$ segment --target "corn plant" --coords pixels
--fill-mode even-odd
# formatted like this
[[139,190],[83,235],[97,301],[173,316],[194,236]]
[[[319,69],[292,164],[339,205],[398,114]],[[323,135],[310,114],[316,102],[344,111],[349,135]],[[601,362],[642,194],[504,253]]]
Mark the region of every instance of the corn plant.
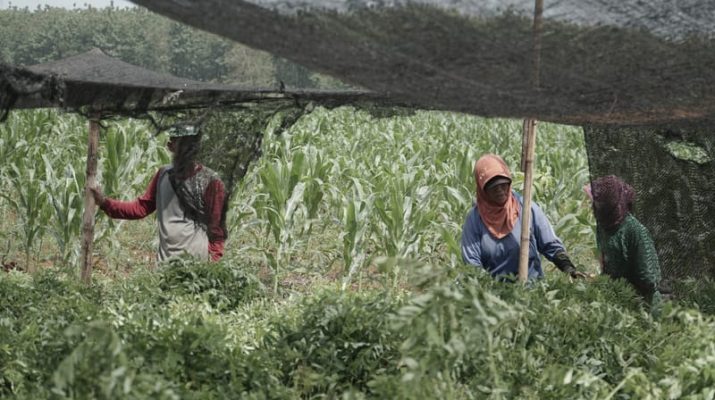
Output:
[[73,166],[68,163],[61,176],[56,176],[54,167],[47,156],[43,156],[45,163],[45,174],[47,178],[44,185],[44,189],[53,208],[53,223],[48,227],[58,246],[62,263],[66,264],[79,255],[78,247],[74,246],[81,233],[85,175],[77,174]]
[[[376,188],[376,192],[381,194],[376,196],[374,207],[379,220],[373,226],[372,232],[377,243],[381,244],[387,256],[391,258],[398,257],[402,258],[417,257],[424,247],[425,233],[434,219],[434,211],[430,207],[428,199],[430,194],[430,187],[417,185],[418,172],[414,171],[384,182],[383,188]],[[401,271],[397,268],[393,273],[394,283],[396,284]]]
[[[85,119],[74,116],[61,116],[55,113],[49,137],[45,138],[49,144],[38,156],[42,159],[44,167],[43,173],[44,179],[43,187],[52,210],[51,217],[47,229],[52,235],[58,248],[58,256],[61,264],[67,264],[79,255],[78,240],[81,230],[85,176],[83,172],[77,173],[76,170],[83,171],[84,167],[84,158],[80,156],[85,152],[85,145],[82,141],[86,135],[87,124]],[[62,145],[57,145],[60,140]]]
[[[76,246],[80,234],[83,200],[87,121],[82,117],[44,110],[33,112],[14,112],[5,124],[0,125],[0,151],[5,161],[0,167],[0,180],[8,207],[13,210],[19,222],[17,226],[26,253],[30,242],[41,243],[45,233],[51,233],[57,246],[57,259],[66,265],[76,254]],[[129,120],[112,123],[101,133],[102,143],[99,150],[107,156],[100,157],[99,176],[104,175],[108,195],[115,195],[121,190],[123,194],[141,191],[151,175],[157,170],[159,165],[169,162],[167,152],[148,136],[149,131],[144,123]],[[118,227],[100,221],[95,232],[99,238],[106,238],[115,233]]]
[[6,157],[3,174],[5,190],[2,196],[14,211],[19,219],[19,228],[22,238],[22,248],[25,254],[25,263],[28,270],[34,270],[31,254],[37,246],[41,247],[43,236],[49,225],[51,218],[51,212],[48,196],[45,189],[45,172],[41,155],[52,150],[51,141],[51,132],[56,120],[56,113],[49,111],[19,113],[0,133],[7,148],[3,151]]
[[10,188],[13,192],[13,197],[3,192],[2,196],[16,212],[20,219],[23,236],[22,245],[25,255],[25,264],[29,272],[34,270],[34,266],[31,261],[31,254],[41,240],[43,235],[46,230],[51,217],[47,194],[45,190],[43,180],[35,168],[21,168],[25,165],[12,165],[8,178]]
[[325,158],[322,152],[313,146],[306,146],[304,150],[307,158],[304,175],[302,179],[305,185],[303,198],[303,202],[305,209],[305,221],[302,233],[309,235],[313,225],[318,218],[320,209],[325,192],[325,188],[331,172],[335,171],[334,164]]
[[575,256],[578,263],[587,264],[587,268],[595,269],[595,223],[590,205],[582,189],[590,180],[587,158],[584,155],[584,137],[581,131],[576,132],[568,131],[566,127],[552,124],[542,124],[538,127],[542,145],[538,148],[539,156],[534,184],[535,198],[549,217],[557,234],[564,242],[568,251]]
[[[350,194],[355,179],[365,183],[365,192],[373,196],[373,222],[365,239],[372,245],[361,247],[374,255],[407,256],[439,262],[447,261],[454,267],[461,262],[458,241],[465,215],[474,202],[473,162],[484,152],[501,154],[513,170],[515,190],[521,191],[524,176],[518,169],[521,146],[521,122],[517,121],[473,118],[456,114],[418,113],[414,116],[376,119],[366,114],[347,109],[325,113],[315,112],[296,125],[290,138],[295,149],[302,147],[307,155],[314,147],[333,164],[328,179],[331,194],[329,215],[341,221],[347,221]],[[581,243],[592,243],[590,210],[581,206],[579,190],[587,176],[587,166],[580,132],[550,124],[541,124],[537,144],[541,144],[536,171],[535,198],[550,218],[557,231],[575,253],[583,254]],[[423,207],[417,214],[429,216],[415,220],[430,222],[411,234],[413,222],[405,224],[396,214],[412,215],[416,203]],[[424,188],[424,202],[414,202],[416,188]],[[400,176],[414,176],[407,185],[399,185]],[[272,139],[266,141],[270,150]]]
[[[130,120],[110,124],[100,135],[101,144],[100,149],[101,155],[98,167],[98,179],[106,195],[123,200],[134,198],[143,193],[149,181],[162,165],[168,164],[170,160],[168,152],[156,139],[152,137],[147,126],[139,121]],[[122,221],[115,221],[105,217],[101,212],[98,216],[100,222],[96,227],[95,236],[96,240],[107,242],[112,246],[117,246],[116,242],[108,239],[117,234],[122,225]]]
[[[473,163],[482,153],[500,153],[514,171],[514,188],[519,192],[524,175],[517,171],[521,142],[521,123],[517,121],[485,119],[456,114],[417,112],[413,115],[377,119],[365,112],[345,108],[329,111],[319,109],[298,121],[289,134],[277,135],[267,128],[262,151],[265,155],[240,184],[229,214],[229,229],[236,240],[261,253],[275,273],[286,267],[300,245],[310,240],[321,240],[321,252],[333,253],[329,258],[345,260],[344,283],[348,284],[363,267],[378,256],[407,257],[456,267],[460,262],[458,243],[464,217],[474,201]],[[84,163],[86,119],[51,112],[15,113],[0,128],[1,154],[9,159],[0,168],[4,191],[19,205],[12,183],[11,165],[16,165],[21,173],[27,173],[28,165],[45,165],[34,174],[46,196],[51,217],[43,232],[53,233],[62,260],[66,261],[76,237],[79,208]],[[539,130],[534,199],[550,218],[557,232],[577,259],[589,260],[593,246],[593,220],[580,188],[589,178],[581,133],[571,128],[541,123]],[[112,121],[101,133],[99,179],[107,195],[129,200],[142,192],[153,172],[170,161],[161,141],[150,138],[146,125],[137,121]],[[110,244],[121,226],[99,215],[96,231],[98,239]],[[355,192],[355,182],[362,184],[362,195]],[[3,211],[16,209],[8,201]],[[266,238],[257,235],[259,225]],[[306,247],[305,253],[318,250]]]
[[274,288],[277,289],[278,275],[288,257],[298,243],[309,236],[324,203],[325,194],[328,189],[327,181],[331,171],[335,171],[336,165],[326,159],[321,151],[310,145],[291,145],[291,136],[287,135],[279,141],[273,144],[269,141],[266,153],[272,154],[271,161],[262,163],[257,174],[260,185],[260,194],[255,197],[254,205],[257,216],[267,221],[266,235],[271,234],[276,245],[275,249],[264,245],[261,250],[264,254],[275,274]]
[[354,179],[354,185],[351,194],[342,198],[342,217],[343,231],[341,235],[343,244],[342,249],[342,254],[345,265],[345,273],[342,285],[344,291],[350,283],[357,270],[362,274],[362,269],[366,263],[367,253],[364,248],[367,234],[369,234],[371,226],[371,216],[374,211],[373,205],[374,199],[374,195],[367,195],[364,190],[362,184],[356,179]]
[[267,234],[271,233],[277,245],[275,254],[268,248],[264,248],[264,253],[274,272],[274,291],[277,291],[279,275],[283,264],[296,238],[292,231],[295,213],[303,196],[305,184],[300,181],[305,167],[305,155],[301,151],[291,152],[289,146],[291,142],[287,141],[282,149],[283,158],[276,158],[262,167],[259,173],[261,185],[265,191],[264,195],[257,202],[257,209],[258,215],[267,221]]
[[150,132],[145,126],[133,123],[114,124],[110,125],[107,130],[102,133],[103,144],[102,148],[103,158],[101,165],[101,174],[104,191],[111,196],[119,196],[124,195],[128,192],[144,191],[146,182],[151,178],[161,165],[169,163],[169,156],[166,150],[158,145],[158,141],[149,137]]

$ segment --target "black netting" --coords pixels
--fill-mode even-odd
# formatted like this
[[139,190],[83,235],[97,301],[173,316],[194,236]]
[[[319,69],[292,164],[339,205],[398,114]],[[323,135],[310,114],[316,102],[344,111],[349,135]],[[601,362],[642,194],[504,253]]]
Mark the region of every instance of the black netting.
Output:
[[[290,129],[300,118],[314,110],[313,104],[302,105],[291,102],[268,104],[247,104],[240,108],[229,110],[213,109],[203,112],[184,114],[179,118],[169,118],[173,123],[182,124],[195,122],[199,125],[203,138],[198,160],[220,174],[230,196],[234,191],[235,187],[245,175],[250,164],[260,156],[262,141],[271,123],[275,133],[280,134]],[[410,109],[366,106],[362,108],[376,118],[391,117],[397,115],[408,115],[414,111]],[[158,123],[158,129],[167,128]]]
[[710,127],[701,125],[674,127],[610,127],[588,126],[584,129],[592,179],[608,175],[617,175],[636,189],[635,215],[648,229],[654,239],[665,282],[687,277],[715,276],[715,201],[715,140]]
[[[192,127],[199,130],[202,137],[200,150],[195,159],[218,173],[225,185],[226,193],[229,198],[233,195],[236,186],[246,174],[251,163],[261,156],[262,141],[270,126],[272,132],[279,134],[288,130],[303,116],[313,111],[315,105],[311,102],[304,103],[287,100],[277,100],[272,102],[235,104],[230,107],[217,107],[176,111],[156,111],[137,113],[135,117],[147,120],[152,125],[155,136],[176,128]],[[389,115],[402,111],[400,109],[379,108]],[[105,115],[105,120],[125,118],[123,116]]]
[[539,35],[538,89],[533,87],[534,65],[533,0],[424,0],[420,1],[330,0],[210,0],[190,2],[179,0],[133,0],[153,11],[188,24],[275,54],[313,69],[380,93],[389,93],[397,99],[427,107],[492,116],[531,117],[565,123],[636,124],[663,123],[680,119],[709,118],[715,114],[715,45],[713,41],[715,2],[708,0],[670,1],[574,0],[544,1],[543,27]]
[[230,194],[246,172],[249,164],[259,156],[262,138],[267,126],[275,117],[280,118],[278,132],[288,129],[303,115],[319,105],[330,108],[348,104],[378,113],[393,113],[400,104],[388,96],[365,91],[345,90],[338,91],[309,89],[251,88],[193,81],[141,68],[111,57],[96,49],[83,54],[27,68],[0,65],[0,118],[11,108],[62,107],[92,117],[108,118],[127,116],[150,119],[158,132],[173,126],[190,123],[200,125],[206,139],[200,159],[221,175]]
[[231,196],[237,183],[244,177],[250,164],[260,156],[262,140],[269,124],[278,119],[278,125],[276,132],[280,133],[288,129],[310,110],[290,104],[285,104],[277,107],[255,106],[247,106],[239,110],[229,111],[212,110],[204,118],[201,124],[202,140],[201,151],[198,158],[204,164],[219,173],[227,189],[227,195]]
[[37,102],[35,103],[47,102],[62,103],[64,94],[64,82],[51,75],[37,74],[27,70],[6,65],[0,64],[0,121],[4,121],[9,110],[17,105],[18,102]]
[[[171,111],[195,108],[228,108],[247,103],[269,103],[291,101],[299,105],[311,102],[331,107],[345,104],[366,103],[394,104],[387,97],[364,91],[335,91],[307,89],[283,90],[276,88],[251,88],[194,81],[156,72],[130,64],[108,56],[96,49],[86,53],[60,60],[24,68],[0,65],[0,87],[11,89],[0,92],[0,105],[5,110],[10,107],[22,108],[61,107],[74,110],[84,108],[102,111],[106,114],[138,115],[150,110]],[[61,95],[50,89],[61,87]]]
[[393,105],[400,105],[386,96],[364,91],[346,90],[338,91],[307,89],[285,90],[281,88],[250,88],[193,81],[141,68],[108,56],[97,49],[73,57],[25,68],[0,65],[0,119],[11,108],[61,107],[92,117],[108,118],[126,116],[150,119],[159,132],[175,124],[198,123],[206,134],[202,161],[221,175],[230,193],[245,174],[249,164],[259,156],[263,134],[274,116],[280,118],[279,131],[287,129],[309,110],[318,105],[330,108],[347,104],[372,110],[391,110]]

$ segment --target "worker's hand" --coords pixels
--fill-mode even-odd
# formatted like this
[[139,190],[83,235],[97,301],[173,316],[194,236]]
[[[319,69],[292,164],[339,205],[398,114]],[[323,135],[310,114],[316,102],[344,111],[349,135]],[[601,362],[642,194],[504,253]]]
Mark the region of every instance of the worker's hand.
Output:
[[96,186],[92,186],[88,187],[89,191],[93,195],[96,205],[102,205],[104,202],[106,198],[99,187],[95,185]]
[[574,269],[569,272],[570,277],[573,279],[585,279],[589,278],[589,275],[585,273]]

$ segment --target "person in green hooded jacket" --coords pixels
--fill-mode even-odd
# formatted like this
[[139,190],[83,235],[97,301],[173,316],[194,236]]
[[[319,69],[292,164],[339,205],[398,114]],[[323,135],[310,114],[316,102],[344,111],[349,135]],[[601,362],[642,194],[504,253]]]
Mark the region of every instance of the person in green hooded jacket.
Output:
[[633,204],[635,199],[635,192],[632,187],[619,178],[613,175],[608,175],[595,180],[584,188],[591,198],[594,213],[597,223],[597,244],[601,254],[602,273],[612,278],[617,279],[621,278],[627,280],[651,307],[656,312],[661,302],[661,294],[658,289],[661,279],[661,273],[658,256],[653,241],[649,232],[636,218],[632,213]]

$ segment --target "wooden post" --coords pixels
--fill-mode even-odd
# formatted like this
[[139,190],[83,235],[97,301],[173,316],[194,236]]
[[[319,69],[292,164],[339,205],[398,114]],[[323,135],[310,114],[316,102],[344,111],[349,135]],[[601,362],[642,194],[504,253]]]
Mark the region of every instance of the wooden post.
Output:
[[84,207],[82,231],[81,256],[81,278],[83,283],[87,284],[91,283],[93,242],[94,232],[94,217],[96,209],[95,200],[89,188],[95,186],[96,182],[96,175],[98,158],[97,154],[99,139],[99,113],[92,115],[89,120],[88,141],[88,145],[84,202]]
[[520,254],[519,265],[519,281],[526,282],[528,278],[528,267],[530,243],[531,212],[533,177],[533,167],[535,150],[536,134],[535,136],[537,120],[533,119],[526,119],[524,122],[524,135],[526,142],[526,151],[525,157],[522,161],[524,168],[524,177],[523,200],[521,222]]
[[522,142],[520,170],[524,173],[526,173],[526,164],[528,144],[529,139],[528,136],[529,129],[527,126],[531,120],[529,119],[524,119],[522,127]]
[[[528,117],[523,124],[522,149],[521,169],[524,173],[524,181],[520,244],[519,275],[519,280],[524,283],[528,280],[528,267],[530,243],[531,213],[534,154],[535,156],[536,127],[537,121]],[[540,70],[541,36],[543,24],[543,0],[535,0],[534,18],[532,34],[533,44],[533,51],[532,55],[533,65],[532,85],[535,90],[540,86]]]

